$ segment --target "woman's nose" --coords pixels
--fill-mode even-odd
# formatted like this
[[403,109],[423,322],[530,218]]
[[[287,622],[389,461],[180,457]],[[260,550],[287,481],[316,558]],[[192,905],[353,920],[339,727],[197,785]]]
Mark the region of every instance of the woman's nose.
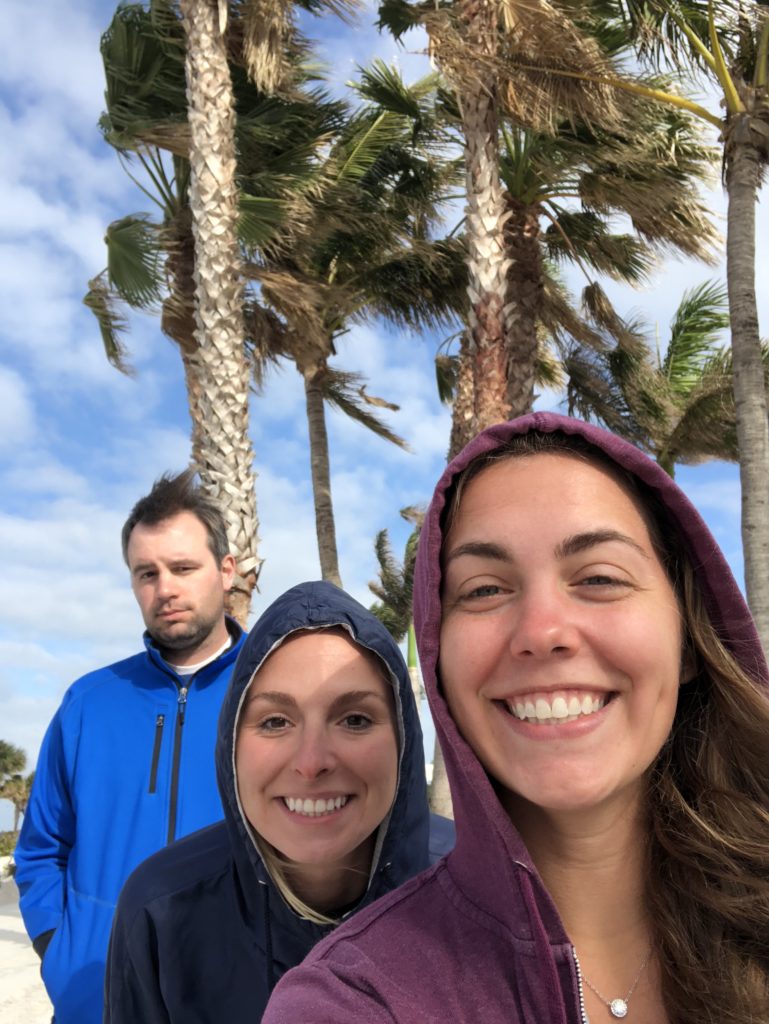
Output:
[[518,604],[510,638],[511,651],[514,656],[529,657],[548,657],[555,654],[568,654],[578,647],[579,633],[574,618],[574,611],[560,594],[548,589],[522,595]]
[[295,754],[294,769],[299,775],[308,780],[315,779],[320,775],[331,770],[335,763],[335,758],[328,739],[323,734],[317,735],[304,734]]

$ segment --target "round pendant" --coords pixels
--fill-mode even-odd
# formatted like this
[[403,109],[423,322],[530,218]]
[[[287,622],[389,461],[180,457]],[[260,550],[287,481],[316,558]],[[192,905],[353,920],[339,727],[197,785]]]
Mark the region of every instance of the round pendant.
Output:
[[609,1005],[610,1011],[613,1017],[620,1019],[625,1017],[628,1011],[627,1002],[621,998],[613,999]]

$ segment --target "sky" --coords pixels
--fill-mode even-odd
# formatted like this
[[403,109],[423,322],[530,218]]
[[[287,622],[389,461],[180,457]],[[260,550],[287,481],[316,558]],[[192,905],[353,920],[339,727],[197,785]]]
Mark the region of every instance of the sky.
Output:
[[[115,8],[104,0],[84,0],[63,12],[60,1],[40,0],[33,19],[22,0],[4,0],[4,30],[0,39],[0,391],[0,737],[25,749],[32,769],[46,727],[68,685],[82,673],[136,651],[143,626],[120,554],[119,531],[131,506],[163,471],[184,469],[189,456],[189,425],[180,357],[150,315],[131,319],[128,340],[134,377],[123,376],[107,363],[95,320],[81,302],[89,280],[105,266],[104,230],[118,216],[147,210],[148,203],[127,178],[97,129],[104,89],[98,42]],[[372,544],[378,530],[388,527],[396,553],[402,553],[409,528],[397,514],[404,506],[427,502],[440,473],[448,445],[450,414],[437,397],[433,360],[443,335],[417,336],[374,323],[354,330],[339,344],[338,367],[364,373],[371,392],[401,406],[388,420],[413,449],[406,454],[338,414],[329,414],[332,483],[343,584],[367,606],[372,600],[367,584],[378,572]],[[254,616],[289,585],[319,576],[312,507],[303,392],[297,371],[287,366],[270,374],[264,393],[251,401],[251,428],[256,456],[260,552],[264,562]],[[405,50],[375,30],[370,10],[352,30],[327,17],[310,25],[337,89],[373,56],[397,62],[407,80],[428,70],[419,36],[409,36]],[[676,477],[703,513],[741,581],[738,472],[731,465],[680,468]],[[640,312],[663,337],[683,291],[710,277],[723,277],[723,268],[668,261],[643,292],[610,291],[622,313]],[[564,411],[557,395],[543,395],[537,406]],[[0,829],[9,827],[11,805],[0,801]],[[712,193],[712,207],[720,217],[724,201],[717,186]],[[762,299],[762,323],[769,317],[769,297]],[[758,265],[767,266],[766,241]]]

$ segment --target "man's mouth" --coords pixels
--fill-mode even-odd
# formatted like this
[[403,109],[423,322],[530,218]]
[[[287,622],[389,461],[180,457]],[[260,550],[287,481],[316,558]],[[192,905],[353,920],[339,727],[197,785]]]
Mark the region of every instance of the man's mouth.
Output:
[[557,725],[575,721],[583,717],[587,717],[600,711],[615,695],[604,691],[555,691],[546,693],[531,693],[500,701],[511,715],[520,720],[535,724]]

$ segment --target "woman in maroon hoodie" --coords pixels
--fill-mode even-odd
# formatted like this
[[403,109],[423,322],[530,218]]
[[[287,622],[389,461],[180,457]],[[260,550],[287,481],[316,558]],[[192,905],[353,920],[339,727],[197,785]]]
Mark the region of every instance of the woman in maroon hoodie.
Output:
[[423,672],[452,787],[458,844],[448,857],[338,930],[278,985],[263,1024],[471,1024],[600,1024],[623,1018],[639,1024],[765,1024],[769,1019],[769,712],[767,668],[752,620],[722,554],[696,511],[668,476],[634,447],[595,427],[552,414],[538,413],[484,431],[448,467],[436,489],[421,536],[415,581],[415,615]]

